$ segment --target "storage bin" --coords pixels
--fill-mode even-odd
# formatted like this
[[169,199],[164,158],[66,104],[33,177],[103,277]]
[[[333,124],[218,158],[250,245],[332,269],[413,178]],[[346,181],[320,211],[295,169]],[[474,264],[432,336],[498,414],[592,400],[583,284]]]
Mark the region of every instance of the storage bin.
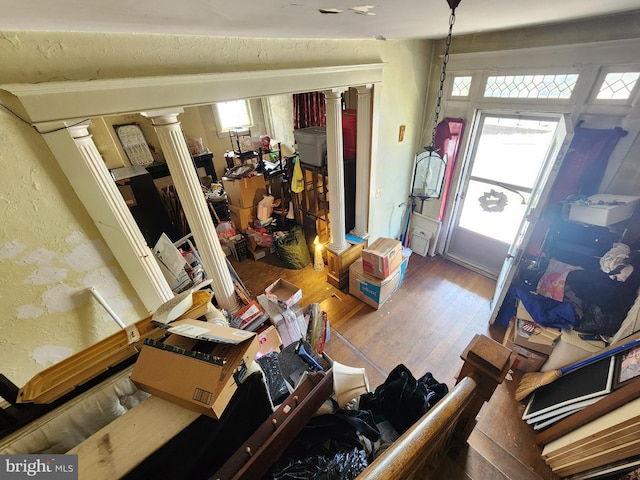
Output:
[[298,149],[301,162],[310,165],[322,167],[326,164],[326,156],[327,152],[326,141],[326,128],[317,126],[294,130],[294,136]]

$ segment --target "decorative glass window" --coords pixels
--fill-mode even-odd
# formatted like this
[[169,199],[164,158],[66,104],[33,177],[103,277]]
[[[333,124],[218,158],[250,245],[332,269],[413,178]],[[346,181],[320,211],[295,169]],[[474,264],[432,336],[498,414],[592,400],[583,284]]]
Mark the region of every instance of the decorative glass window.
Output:
[[456,76],[453,80],[453,84],[451,92],[451,95],[455,97],[468,97],[470,93],[470,89],[472,80],[472,76]]
[[632,93],[640,76],[640,72],[611,72],[607,74],[602,83],[596,98],[599,100],[628,100]]
[[251,111],[247,100],[234,100],[236,101],[219,102],[215,104],[214,110],[219,131],[226,131],[239,128],[246,128],[252,125]]
[[578,78],[578,74],[540,74],[536,75],[512,75],[488,76],[484,97],[501,98],[555,99],[569,99],[576,84]]

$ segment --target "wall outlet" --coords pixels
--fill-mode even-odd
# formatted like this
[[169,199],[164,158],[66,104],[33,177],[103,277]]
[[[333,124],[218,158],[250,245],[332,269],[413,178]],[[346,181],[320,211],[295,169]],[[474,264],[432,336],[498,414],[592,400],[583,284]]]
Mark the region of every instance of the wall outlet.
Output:
[[382,188],[377,188],[375,191],[375,197],[378,198],[382,196]]

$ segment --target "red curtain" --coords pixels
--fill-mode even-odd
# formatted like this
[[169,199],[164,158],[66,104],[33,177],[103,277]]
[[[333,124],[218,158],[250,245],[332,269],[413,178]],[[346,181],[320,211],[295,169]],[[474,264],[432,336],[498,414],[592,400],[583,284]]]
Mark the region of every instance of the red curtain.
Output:
[[299,129],[314,126],[326,126],[326,107],[324,94],[321,92],[307,92],[309,93],[293,94],[294,110],[294,129]]
[[466,123],[464,119],[460,118],[452,118],[446,117],[438,125],[436,129],[435,144],[437,151],[442,158],[447,153],[447,162],[440,209],[439,216],[439,220],[443,221],[447,203],[446,199],[450,189],[453,175],[463,136]]
[[597,193],[608,164],[609,158],[618,141],[628,133],[620,127],[612,129],[593,129],[580,127],[580,122],[575,130],[575,134],[553,186],[542,217],[536,226],[527,248],[527,253],[536,256],[540,254],[548,227],[555,218],[560,218],[562,206],[561,202],[570,195],[583,195],[588,196]]

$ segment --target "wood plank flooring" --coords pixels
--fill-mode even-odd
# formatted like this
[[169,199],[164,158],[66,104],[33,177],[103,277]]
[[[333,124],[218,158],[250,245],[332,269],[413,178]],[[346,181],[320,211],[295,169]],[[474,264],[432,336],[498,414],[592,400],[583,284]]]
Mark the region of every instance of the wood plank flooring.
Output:
[[[316,272],[310,265],[301,270],[284,269],[276,255],[257,261],[231,262],[237,273],[253,296],[262,293],[267,286],[278,278],[283,278],[302,288],[302,304],[321,303],[331,322],[332,336],[327,346],[328,355],[343,364],[366,368],[372,389],[382,383],[390,371],[402,362],[418,377],[429,371],[438,380],[452,387],[462,363],[459,356],[475,334],[481,333],[501,342],[505,331],[501,326],[489,326],[489,305],[495,286],[492,280],[438,257],[423,257],[413,254],[410,258],[403,285],[380,309],[376,310],[326,282],[326,272]],[[541,448],[535,444],[533,430],[521,419],[525,406],[512,398],[521,375],[514,371],[513,381],[506,380],[496,391],[492,399],[480,412],[477,426],[469,441],[469,448],[443,467],[442,478],[483,480],[488,479],[551,480],[556,478],[541,458]]]

